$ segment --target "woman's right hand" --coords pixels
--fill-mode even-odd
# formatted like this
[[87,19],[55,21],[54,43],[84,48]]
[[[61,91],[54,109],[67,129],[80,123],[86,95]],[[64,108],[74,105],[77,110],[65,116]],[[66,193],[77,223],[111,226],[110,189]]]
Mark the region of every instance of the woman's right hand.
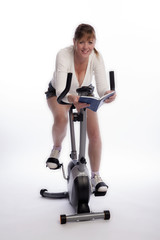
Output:
[[74,105],[78,112],[81,110],[79,109],[85,108],[91,106],[88,104],[84,103],[80,103],[79,100],[79,96],[71,95],[68,96],[68,101]]

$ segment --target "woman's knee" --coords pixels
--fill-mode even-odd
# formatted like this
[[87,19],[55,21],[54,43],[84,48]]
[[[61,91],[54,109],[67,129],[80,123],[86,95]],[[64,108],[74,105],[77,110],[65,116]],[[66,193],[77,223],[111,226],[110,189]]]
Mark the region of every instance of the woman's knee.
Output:
[[49,98],[47,102],[48,102],[48,105],[53,115],[54,120],[54,124],[58,126],[62,126],[62,127],[66,125],[67,125],[68,121],[68,115],[69,107],[67,106],[61,105],[57,103],[57,98],[55,97],[51,97],[53,98]]
[[54,124],[59,125],[57,126],[63,127],[64,126],[65,127],[67,125],[68,121],[68,115],[67,117],[64,113],[63,115],[61,114],[56,114],[58,115],[54,116]]
[[99,130],[95,129],[91,129],[93,130],[88,131],[88,138],[90,142],[96,142],[99,141],[97,142],[101,141],[101,138]]

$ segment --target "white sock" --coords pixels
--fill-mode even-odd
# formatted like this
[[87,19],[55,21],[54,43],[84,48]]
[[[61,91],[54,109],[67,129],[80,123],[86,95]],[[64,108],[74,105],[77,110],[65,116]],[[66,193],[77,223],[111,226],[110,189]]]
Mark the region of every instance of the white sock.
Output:
[[60,147],[58,146],[53,146],[53,150],[56,150],[61,151],[61,145]]
[[94,178],[95,175],[99,176],[99,171],[95,172],[91,171],[91,178]]

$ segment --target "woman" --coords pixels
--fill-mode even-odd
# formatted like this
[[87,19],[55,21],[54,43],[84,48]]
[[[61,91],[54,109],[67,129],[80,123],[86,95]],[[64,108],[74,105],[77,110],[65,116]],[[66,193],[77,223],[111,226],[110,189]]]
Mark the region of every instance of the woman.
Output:
[[[51,169],[57,169],[58,167],[60,154],[61,150],[62,142],[66,134],[67,125],[68,119],[68,112],[71,105],[61,105],[57,103],[57,98],[62,92],[65,88],[67,76],[68,71],[73,73],[71,87],[69,93],[64,97],[63,101],[74,105],[78,111],[82,108],[87,107],[87,104],[78,102],[79,98],[77,94],[76,89],[83,86],[89,86],[92,81],[93,74],[95,75],[95,79],[97,91],[100,97],[107,93],[109,93],[104,64],[102,57],[99,52],[95,49],[96,37],[95,32],[93,27],[87,24],[80,24],[76,29],[73,41],[73,46],[68,47],[61,50],[57,54],[55,70],[52,80],[46,93],[48,105],[52,113],[54,118],[54,122],[52,130],[53,141],[54,145],[49,158],[46,163],[47,167]],[[102,192],[106,192],[108,187],[102,180],[99,174],[100,163],[101,157],[101,140],[99,127],[98,122],[97,113],[87,109],[87,131],[89,142],[88,151],[90,160],[91,172],[91,181],[93,189],[94,190]],[[106,99],[106,103],[112,102],[116,96],[115,94],[107,100]]]

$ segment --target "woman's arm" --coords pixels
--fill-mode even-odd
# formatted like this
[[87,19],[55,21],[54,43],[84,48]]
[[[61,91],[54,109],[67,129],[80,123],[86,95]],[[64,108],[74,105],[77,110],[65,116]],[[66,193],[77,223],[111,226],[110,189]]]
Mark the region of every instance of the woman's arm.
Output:
[[[67,77],[68,71],[67,59],[68,59],[66,55],[62,49],[57,55],[56,58],[55,75],[55,82],[56,94],[58,98],[59,96],[64,90],[66,86]],[[68,103],[68,98],[67,98],[69,94],[67,94],[63,99],[63,101]]]
[[[109,86],[106,75],[105,66],[102,56],[99,53],[99,56],[95,58],[94,73],[95,71],[95,79],[96,83],[97,91],[100,97],[102,97],[102,96],[111,92],[113,91],[111,90],[109,90]],[[109,103],[115,100],[116,96],[116,92],[114,95],[109,98],[104,102]]]
[[102,97],[104,94],[105,96],[106,91],[110,90],[109,89],[109,86],[106,74],[105,65],[101,54],[99,52],[99,54],[97,57],[95,54],[94,59],[94,71],[96,86],[97,91],[99,96]]

